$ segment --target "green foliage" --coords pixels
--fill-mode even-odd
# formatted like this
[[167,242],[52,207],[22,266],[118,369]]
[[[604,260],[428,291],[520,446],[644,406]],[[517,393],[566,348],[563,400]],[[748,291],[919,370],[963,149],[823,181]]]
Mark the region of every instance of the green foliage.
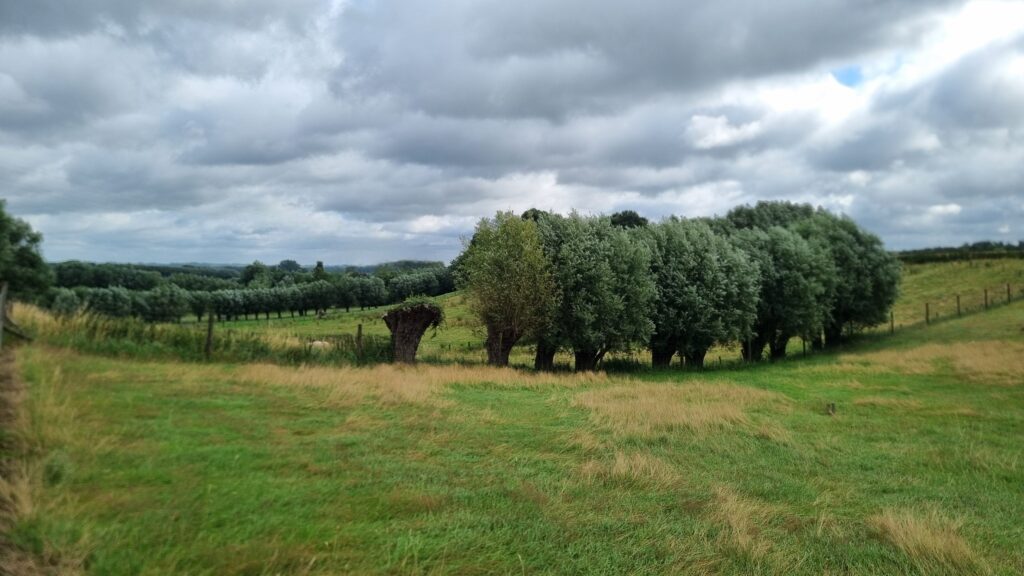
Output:
[[647,219],[641,216],[636,212],[632,210],[626,210],[612,214],[610,220],[612,225],[623,228],[641,228],[647,226],[649,223]]
[[389,312],[396,311],[403,311],[412,310],[420,308],[430,310],[434,316],[434,319],[428,327],[436,330],[443,325],[445,317],[444,309],[437,301],[432,298],[424,296],[414,296],[406,299],[402,302],[389,308]]
[[329,273],[325,270],[324,265],[322,261],[318,261],[315,266],[313,270],[312,275],[314,281],[327,281],[330,277]]
[[507,364],[509,351],[520,338],[537,334],[547,323],[555,303],[555,289],[550,266],[544,255],[536,224],[532,221],[519,218],[510,213],[498,213],[494,219],[484,219],[478,224],[460,265],[461,280],[473,309],[487,329],[489,358],[492,363]]
[[648,246],[628,231],[614,227],[607,218],[587,218],[574,214],[569,217],[548,216],[538,219],[545,252],[552,265],[557,292],[558,307],[541,339],[546,346],[570,348],[576,353],[577,369],[592,369],[608,352],[626,349],[649,338],[654,327],[650,317],[657,295],[654,281],[649,269],[651,255]]
[[81,300],[76,292],[70,289],[64,288],[57,288],[52,302],[51,309],[55,314],[63,316],[75,314],[80,311],[83,305]]
[[291,273],[298,272],[302,271],[302,266],[298,262],[294,260],[287,259],[282,261],[277,265],[277,269],[283,272],[287,273]]
[[714,233],[705,222],[671,219],[649,228],[648,238],[652,245],[652,268],[658,291],[653,318],[656,327],[650,343],[656,364],[667,364],[676,350],[692,365],[702,365],[707,351],[712,345],[745,339],[755,319],[759,297],[759,270],[746,254],[735,247],[724,237]]
[[[773,227],[780,227],[800,234],[809,244],[814,259],[828,275],[811,282],[824,285],[827,295],[827,310],[820,316],[828,343],[838,343],[846,332],[853,332],[883,322],[896,299],[900,276],[899,261],[885,250],[877,237],[861,229],[849,218],[834,215],[820,208],[814,209],[809,205],[784,202],[760,202],[755,207],[745,206],[734,209],[726,217],[729,227],[741,230],[769,230]],[[811,323],[800,321],[806,329]],[[798,279],[791,275],[792,282]]]
[[0,281],[8,282],[11,298],[34,301],[40,298],[46,293],[53,281],[53,274],[42,258],[40,250],[43,235],[34,231],[28,223],[18,218],[8,215],[5,209],[5,201],[0,198]]
[[749,343],[754,347],[746,353],[754,359],[759,359],[765,345],[770,346],[774,359],[784,356],[787,342],[793,337],[819,334],[829,313],[830,288],[833,284],[834,270],[826,252],[813,246],[793,231],[774,225],[766,230],[756,229],[741,230],[734,235],[733,240],[756,264],[760,272],[760,291],[754,332]]
[[162,276],[157,272],[126,264],[98,264],[76,261],[68,261],[53,265],[57,286],[66,288],[85,287],[97,288],[122,287],[131,290],[148,290],[156,287],[162,283]]

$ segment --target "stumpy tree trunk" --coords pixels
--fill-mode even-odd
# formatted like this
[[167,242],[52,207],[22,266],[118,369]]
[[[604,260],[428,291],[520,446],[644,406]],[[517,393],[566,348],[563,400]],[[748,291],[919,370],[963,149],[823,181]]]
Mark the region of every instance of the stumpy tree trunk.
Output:
[[770,354],[771,360],[779,360],[785,358],[789,337],[787,336],[781,336],[774,338],[769,344]]
[[535,370],[542,371],[550,371],[554,370],[554,359],[557,352],[557,347],[546,342],[542,341],[538,341],[536,349],[535,360]]
[[415,364],[417,350],[422,337],[428,328],[437,322],[440,317],[441,313],[438,309],[427,306],[414,306],[416,307],[393,309],[384,316],[384,320],[391,333],[391,344],[394,362]]
[[766,343],[765,339],[761,337],[756,337],[742,343],[742,355],[743,359],[749,362],[758,362],[762,360],[764,347],[765,347]]
[[825,327],[825,346],[832,347],[840,345],[843,341],[843,325],[841,321],[832,321]]
[[663,338],[659,338],[656,334],[652,339],[650,343],[652,362],[653,368],[662,368],[670,366],[673,357],[676,351],[676,345],[674,341]]
[[519,340],[520,336],[516,331],[507,328],[500,329],[489,325],[485,345],[488,357],[488,364],[498,366],[507,366],[509,361],[509,355],[515,343]]
[[580,350],[578,349],[574,351],[575,361],[575,369],[577,372],[594,371],[596,367],[599,357],[599,351],[595,350]]
[[684,356],[687,367],[703,368],[708,348],[698,347],[694,347],[685,351]]

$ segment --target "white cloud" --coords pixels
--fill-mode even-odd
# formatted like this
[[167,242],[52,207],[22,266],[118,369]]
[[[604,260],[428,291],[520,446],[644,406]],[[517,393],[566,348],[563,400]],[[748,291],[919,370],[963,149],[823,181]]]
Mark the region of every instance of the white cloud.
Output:
[[[1018,204],[1024,167],[1024,5],[1019,2],[829,2],[812,11],[796,0],[780,0],[753,11],[744,0],[724,0],[713,5],[647,0],[635,6],[592,0],[438,3],[420,0],[373,3],[318,0],[190,3],[39,0],[11,10],[0,28],[0,186],[11,210],[30,217],[45,234],[50,258],[245,261],[256,257],[357,262],[404,257],[451,258],[478,218],[500,210],[544,209],[595,213],[634,208],[649,217],[712,215],[760,198],[806,201],[849,214],[896,247],[959,243],[1024,229],[1024,210],[1000,210]],[[858,66],[864,80],[852,88],[838,83],[831,70]]]

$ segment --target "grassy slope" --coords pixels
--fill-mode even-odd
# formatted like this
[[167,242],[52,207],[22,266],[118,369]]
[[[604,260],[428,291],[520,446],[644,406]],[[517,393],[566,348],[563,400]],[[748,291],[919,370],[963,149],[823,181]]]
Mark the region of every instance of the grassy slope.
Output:
[[1010,284],[1014,298],[1024,298],[1024,259],[997,259],[962,262],[905,265],[900,298],[894,310],[897,323],[906,325],[925,322],[925,303],[930,303],[933,316],[937,314],[941,317],[956,316],[956,295],[961,294],[961,308],[963,312],[974,311],[984,308],[984,290],[988,288],[990,302],[1005,303],[1006,295],[1006,284]]
[[[15,536],[26,547],[88,554],[87,572],[98,574],[444,573],[939,574],[1024,572],[1024,492],[1019,436],[1024,424],[1024,302],[868,343],[845,353],[740,370],[704,373],[656,372],[634,378],[542,376],[480,368],[426,367],[404,372],[388,367],[353,370],[131,362],[36,348],[21,350],[20,365],[30,385],[40,441],[49,454],[42,475],[50,483],[37,494],[36,514],[22,521]],[[824,415],[825,403],[836,402],[837,416]]]

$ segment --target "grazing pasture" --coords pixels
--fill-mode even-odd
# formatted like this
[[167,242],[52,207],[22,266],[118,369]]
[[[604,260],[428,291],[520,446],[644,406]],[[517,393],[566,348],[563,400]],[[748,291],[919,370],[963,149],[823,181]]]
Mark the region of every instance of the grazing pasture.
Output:
[[[907,328],[893,337],[870,337],[839,352],[744,368],[548,374],[443,362],[447,344],[481,340],[455,296],[447,298],[448,329],[424,340],[425,365],[360,367],[132,360],[36,344],[18,349],[14,369],[28,387],[22,417],[12,429],[24,448],[18,460],[24,482],[3,487],[23,504],[11,534],[13,546],[41,562],[89,574],[587,573],[772,574],[1016,574],[1024,572],[1024,464],[1019,440],[1024,421],[1024,301],[926,327]],[[316,320],[240,323],[262,331],[315,338],[360,323],[372,334],[376,310]],[[904,295],[916,294],[913,273],[905,275]]]

